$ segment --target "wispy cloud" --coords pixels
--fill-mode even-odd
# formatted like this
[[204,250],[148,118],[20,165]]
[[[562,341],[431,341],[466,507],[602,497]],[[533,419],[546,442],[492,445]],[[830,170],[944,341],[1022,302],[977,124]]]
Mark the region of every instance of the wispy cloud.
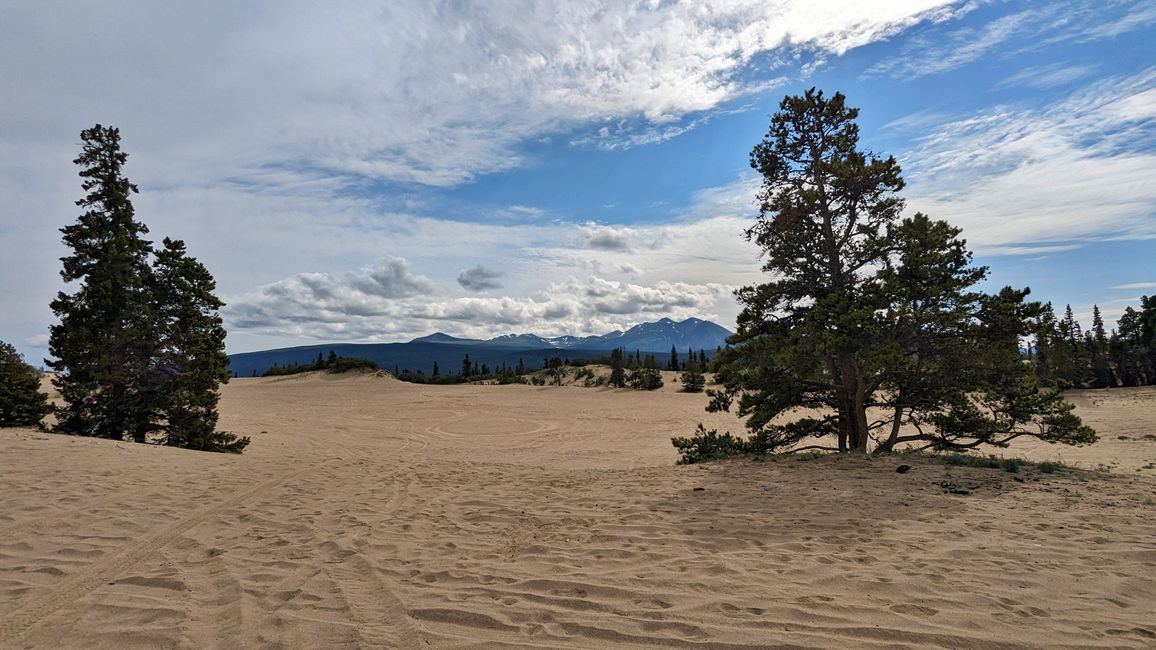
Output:
[[1018,86],[1027,86],[1039,89],[1048,89],[1067,85],[1088,77],[1095,73],[1099,69],[1099,65],[1070,65],[1062,63],[1054,63],[1045,65],[1025,68],[1017,73],[1008,77],[996,84],[996,88]]
[[1121,290],[1156,289],[1156,282],[1137,282],[1135,283],[1123,284],[1110,287],[1112,289]]
[[914,78],[946,72],[977,60],[989,54],[1039,18],[1039,12],[1025,11],[1019,13],[1001,17],[977,29],[969,27],[955,29],[944,34],[917,37],[905,46],[901,54],[891,59],[880,62],[864,72],[864,77],[880,76],[884,75],[900,78]]
[[917,139],[917,146],[901,156],[910,185],[910,207],[964,226],[966,237],[981,249],[991,253],[1021,254],[1068,248],[1095,239],[1138,239],[1156,236],[1156,185],[1150,181],[1156,165],[1156,132],[1150,127],[1156,117],[1156,67],[1132,76],[1110,78],[1088,86],[1062,100],[1041,109],[1002,106],[949,121]]
[[[1156,23],[1156,11],[1151,4],[1142,0],[1121,0],[1109,2],[1086,0],[1069,0],[1045,4],[1013,14],[1000,16],[980,26],[933,25],[909,40],[897,55],[873,65],[863,73],[863,77],[889,76],[900,79],[910,79],[944,73],[990,56],[1005,56],[1013,52],[1038,49],[1064,41],[1090,42],[1114,37]],[[1042,87],[1058,86],[1083,76],[1079,69],[1039,72],[1030,80]],[[1009,50],[1006,46],[1014,40],[1017,45]]]

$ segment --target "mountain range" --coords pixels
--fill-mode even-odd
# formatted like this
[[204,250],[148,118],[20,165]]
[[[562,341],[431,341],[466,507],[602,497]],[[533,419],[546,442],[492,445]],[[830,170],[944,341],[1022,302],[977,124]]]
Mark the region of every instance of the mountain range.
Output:
[[639,324],[625,331],[615,331],[603,335],[582,337],[574,336],[544,337],[529,333],[505,335],[486,340],[460,338],[439,332],[401,343],[371,344],[322,344],[234,354],[230,356],[230,370],[238,376],[261,374],[275,364],[279,366],[309,363],[332,350],[339,356],[370,358],[387,370],[408,368],[429,373],[435,362],[445,372],[456,371],[466,353],[472,360],[495,368],[503,364],[516,365],[520,359],[528,368],[540,368],[545,359],[556,357],[572,359],[604,356],[615,348],[654,354],[665,360],[672,346],[683,356],[687,350],[705,350],[712,356],[715,349],[724,345],[731,332],[718,324],[697,318],[689,318],[680,322],[664,318],[655,322]]

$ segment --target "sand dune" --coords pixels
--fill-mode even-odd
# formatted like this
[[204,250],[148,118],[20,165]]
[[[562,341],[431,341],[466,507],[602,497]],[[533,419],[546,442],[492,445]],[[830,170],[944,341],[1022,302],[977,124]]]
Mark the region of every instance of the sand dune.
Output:
[[688,434],[695,423],[737,429],[730,416],[705,414],[703,395],[564,387],[411,385],[380,377],[305,376],[234,381],[224,390],[222,426],[254,437],[244,456],[217,455],[0,429],[0,647],[430,647],[923,648],[1148,648],[1156,646],[1156,468],[1156,389],[1077,392],[1081,416],[1101,430],[1103,442],[1086,450],[1027,444],[1012,453],[1113,469],[1107,474],[1019,474],[917,462],[910,473],[896,474],[894,459],[835,458],[677,466],[669,437]]

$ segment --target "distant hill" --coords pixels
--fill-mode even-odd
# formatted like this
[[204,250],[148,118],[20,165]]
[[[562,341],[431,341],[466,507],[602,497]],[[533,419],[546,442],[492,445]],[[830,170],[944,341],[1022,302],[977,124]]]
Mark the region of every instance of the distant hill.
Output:
[[313,362],[319,354],[327,356],[330,350],[343,357],[362,357],[372,359],[386,370],[402,369],[421,370],[429,374],[435,361],[442,372],[456,372],[460,367],[463,356],[468,353],[472,361],[494,367],[504,364],[516,365],[520,359],[529,368],[541,368],[544,360],[556,356],[566,359],[592,358],[606,355],[612,349],[621,347],[630,352],[654,353],[664,360],[673,346],[684,356],[687,349],[706,350],[711,357],[715,349],[724,345],[730,331],[710,321],[692,318],[679,322],[664,318],[656,322],[639,324],[624,332],[620,331],[589,337],[563,336],[550,338],[529,334],[509,334],[486,340],[458,338],[439,332],[404,343],[372,344],[322,344],[235,354],[230,356],[230,370],[241,376],[259,375],[274,365],[282,366]]

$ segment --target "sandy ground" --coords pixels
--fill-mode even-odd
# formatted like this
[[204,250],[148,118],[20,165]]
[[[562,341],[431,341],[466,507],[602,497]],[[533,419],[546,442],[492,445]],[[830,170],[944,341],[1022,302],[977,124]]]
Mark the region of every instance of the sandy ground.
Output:
[[1111,469],[1106,473],[1013,474],[915,461],[909,473],[897,474],[895,458],[741,461],[677,468],[669,437],[688,434],[697,422],[736,429],[729,417],[703,414],[704,396],[573,387],[487,386],[424,387],[378,377],[311,376],[236,380],[223,391],[222,426],[254,437],[248,453],[228,456],[51,435],[20,429],[0,430],[0,647],[529,647],[874,648],[1156,648],[1156,388],[1074,393],[1080,414],[1101,432],[1103,442],[1086,450],[1026,444],[1006,453]]

